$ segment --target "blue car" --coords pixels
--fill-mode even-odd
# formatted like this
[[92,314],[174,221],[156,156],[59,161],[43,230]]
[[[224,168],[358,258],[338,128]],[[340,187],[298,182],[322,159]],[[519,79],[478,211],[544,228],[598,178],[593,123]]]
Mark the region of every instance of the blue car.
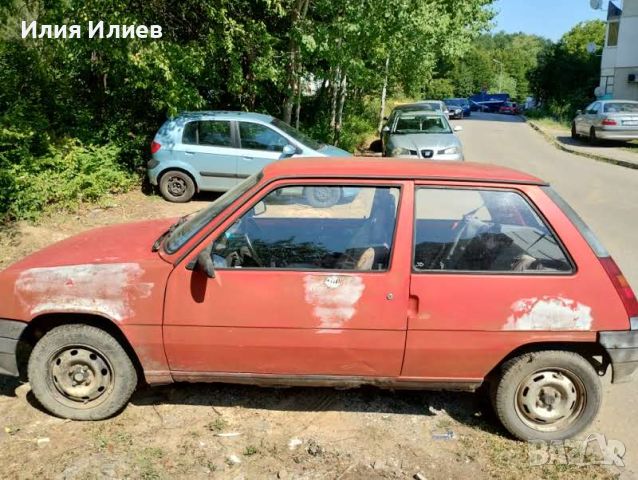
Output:
[[450,114],[450,118],[462,119],[471,115],[471,108],[469,100],[465,98],[451,98],[443,100],[448,107]]
[[223,192],[229,190],[244,179],[258,172],[267,164],[283,158],[292,157],[349,156],[350,153],[336,147],[319,143],[287,124],[269,115],[245,112],[217,111],[183,113],[165,122],[157,133],[151,145],[152,158],[148,163],[148,176],[151,184],[158,186],[163,197],[172,202],[188,202],[198,191],[210,191]]

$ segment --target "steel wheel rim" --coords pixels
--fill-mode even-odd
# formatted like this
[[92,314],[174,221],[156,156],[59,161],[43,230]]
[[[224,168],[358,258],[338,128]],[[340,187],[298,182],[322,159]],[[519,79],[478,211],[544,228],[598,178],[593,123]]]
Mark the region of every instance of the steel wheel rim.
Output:
[[168,178],[167,184],[167,188],[170,194],[177,197],[182,196],[185,192],[187,188],[186,182],[183,178],[176,176],[172,176]]
[[586,390],[582,381],[571,371],[559,368],[539,369],[529,375],[519,384],[515,396],[515,407],[518,418],[529,427],[540,432],[551,432],[564,429],[573,424],[582,414],[586,405]]
[[91,408],[103,402],[114,387],[114,378],[113,369],[106,356],[94,348],[84,345],[74,345],[61,348],[51,356],[48,363],[49,383],[60,402],[74,408]]
[[316,187],[314,191],[314,195],[317,200],[323,202],[330,200],[332,197],[332,188],[330,187]]

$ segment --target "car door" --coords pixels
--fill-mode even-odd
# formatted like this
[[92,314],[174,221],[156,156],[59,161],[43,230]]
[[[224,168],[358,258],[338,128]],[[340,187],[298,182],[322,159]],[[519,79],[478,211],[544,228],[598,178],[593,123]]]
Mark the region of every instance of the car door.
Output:
[[591,298],[582,288],[583,282],[574,275],[575,268],[550,226],[538,213],[524,192],[506,187],[422,184],[415,191],[415,232],[413,266],[410,291],[410,313],[403,376],[479,381],[502,359],[521,345],[564,335],[565,340],[574,340],[578,334],[591,336],[588,330],[592,315],[587,305]]
[[596,125],[600,110],[601,110],[601,102],[595,102],[589,106],[586,112],[584,125],[583,132],[585,134],[589,134],[591,127]]
[[[404,352],[409,279],[409,249],[399,247],[410,244],[411,227],[410,184],[403,182],[386,183],[332,182],[276,183],[257,200],[247,204],[221,225],[173,271],[168,282],[165,301],[164,341],[167,357],[175,378],[192,378],[196,376],[251,374],[286,375],[322,375],[395,377],[399,375]],[[318,186],[351,193],[332,206],[313,207],[305,200],[304,189]],[[214,279],[186,266],[205,248],[216,264]]]
[[259,171],[268,164],[284,157],[284,148],[291,143],[288,139],[270,127],[260,123],[247,121],[238,121],[238,134],[240,143],[242,150],[242,155],[238,163],[238,174],[248,176]]
[[238,162],[241,157],[241,152],[238,148],[236,137],[233,132],[232,122],[224,120],[198,120],[185,123],[181,143],[174,146],[174,150],[183,161],[191,165],[201,176],[200,190],[226,191],[237,184],[240,177],[237,171]]

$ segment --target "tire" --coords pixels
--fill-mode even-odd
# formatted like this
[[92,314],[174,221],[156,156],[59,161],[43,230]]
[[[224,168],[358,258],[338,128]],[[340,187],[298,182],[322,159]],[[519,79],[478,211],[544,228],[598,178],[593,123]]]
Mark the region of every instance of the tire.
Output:
[[308,204],[316,208],[328,208],[336,204],[341,200],[342,194],[341,188],[337,187],[323,186],[325,187],[306,187],[304,190],[304,196],[307,200]]
[[515,437],[522,440],[559,440],[573,437],[591,424],[600,408],[602,397],[602,386],[596,371],[586,359],[576,353],[564,351],[541,351],[522,355],[507,361],[504,365],[493,395],[494,411],[505,428]]
[[573,139],[577,139],[579,138],[579,134],[577,133],[576,126],[574,122],[572,122],[571,129],[571,138]]
[[190,201],[196,192],[196,188],[194,180],[185,172],[177,170],[170,170],[162,174],[159,185],[161,195],[168,201],[176,203],[184,203]]
[[596,135],[594,126],[590,128],[589,137],[589,143],[593,145],[595,145],[598,141]]
[[126,405],[137,385],[138,380],[136,370],[130,358],[119,342],[105,331],[91,326],[79,324],[58,326],[43,336],[34,347],[28,363],[28,376],[32,391],[36,398],[46,410],[57,416],[74,420],[99,420],[107,418],[117,413]]

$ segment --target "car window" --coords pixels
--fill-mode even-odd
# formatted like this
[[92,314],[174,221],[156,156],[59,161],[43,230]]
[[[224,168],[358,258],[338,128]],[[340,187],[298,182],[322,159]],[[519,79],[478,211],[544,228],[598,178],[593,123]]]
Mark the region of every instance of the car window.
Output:
[[186,124],[183,132],[182,143],[186,144],[229,147],[233,147],[231,132],[231,126],[229,121],[204,120],[206,121],[193,121]]
[[552,232],[523,196],[515,192],[475,189],[420,188],[417,192],[415,210],[415,232],[414,267],[416,271],[466,271],[489,272],[539,273],[571,272],[572,266]]
[[592,103],[585,108],[584,113],[587,113],[593,109],[595,102]]
[[239,122],[239,128],[242,148],[246,149],[270,151],[281,152],[285,146],[289,144],[288,140],[270,128],[262,124],[247,122]]
[[287,186],[271,192],[214,241],[211,254],[217,268],[257,268],[311,270],[353,270],[357,271],[386,270],[390,262],[400,188],[386,187],[349,187],[316,185],[312,186]]
[[597,114],[600,110],[600,103],[598,102],[596,102],[592,105],[590,113],[593,114]]
[[609,102],[604,104],[604,112],[609,113],[638,113],[638,103],[630,102]]
[[446,119],[441,115],[425,111],[410,111],[408,112],[399,112],[396,120],[394,124],[393,133],[399,134],[418,133],[436,134],[441,133],[451,133],[452,131],[450,126]]

